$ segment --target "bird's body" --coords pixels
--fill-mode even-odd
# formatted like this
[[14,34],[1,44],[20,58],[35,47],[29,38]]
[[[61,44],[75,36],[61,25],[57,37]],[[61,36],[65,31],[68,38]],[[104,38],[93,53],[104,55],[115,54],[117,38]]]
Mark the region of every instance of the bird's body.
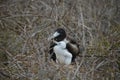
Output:
[[57,61],[60,63],[68,65],[72,63],[70,62],[74,62],[76,57],[79,53],[79,48],[76,42],[72,40],[68,39],[67,40],[66,33],[64,30],[65,29],[58,28],[60,29],[57,29],[51,38],[53,39],[53,40],[50,45],[50,51],[51,59],[54,59],[52,60],[56,62]]
[[72,55],[66,48],[66,43],[64,41],[61,41],[56,43],[58,45],[54,46],[54,48],[53,49],[56,55],[57,61],[63,64],[67,64],[66,65],[70,64],[72,59]]

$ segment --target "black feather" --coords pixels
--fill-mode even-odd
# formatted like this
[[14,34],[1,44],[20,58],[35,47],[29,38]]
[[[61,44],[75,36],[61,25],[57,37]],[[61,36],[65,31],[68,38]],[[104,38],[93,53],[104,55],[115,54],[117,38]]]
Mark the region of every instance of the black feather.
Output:
[[50,58],[54,61],[56,61],[56,56],[53,50],[53,48],[56,44],[52,42],[50,44],[50,49],[49,54],[50,52]]
[[66,47],[68,51],[72,54],[72,62],[74,62],[76,57],[79,53],[79,46],[76,44],[71,43],[67,43],[67,46]]

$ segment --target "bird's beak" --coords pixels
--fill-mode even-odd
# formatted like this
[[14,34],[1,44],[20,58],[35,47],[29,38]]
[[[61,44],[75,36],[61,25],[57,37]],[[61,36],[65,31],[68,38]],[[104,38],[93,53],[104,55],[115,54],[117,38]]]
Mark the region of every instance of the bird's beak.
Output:
[[57,32],[56,31],[53,35],[48,38],[48,40],[51,40],[60,35],[61,34]]
[[48,39],[48,41],[52,40],[54,37],[55,36],[50,36]]

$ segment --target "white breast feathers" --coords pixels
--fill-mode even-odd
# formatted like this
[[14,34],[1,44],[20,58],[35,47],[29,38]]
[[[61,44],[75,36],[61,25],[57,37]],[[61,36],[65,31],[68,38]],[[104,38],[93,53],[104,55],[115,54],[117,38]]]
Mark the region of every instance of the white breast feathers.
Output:
[[71,62],[72,58],[72,54],[69,52],[68,51],[66,48],[66,43],[63,41],[59,41],[61,42],[54,42],[57,44],[54,48],[54,51],[56,55],[56,57],[58,61],[59,62],[63,64],[69,65]]

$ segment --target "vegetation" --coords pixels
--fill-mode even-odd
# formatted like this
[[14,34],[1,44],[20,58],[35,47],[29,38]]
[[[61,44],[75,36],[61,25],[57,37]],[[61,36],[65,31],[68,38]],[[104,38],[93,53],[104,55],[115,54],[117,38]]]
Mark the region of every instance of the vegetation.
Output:
[[[119,80],[120,78],[120,21],[120,0],[0,0],[0,80]],[[47,40],[48,38],[53,32],[57,27],[61,27],[65,29],[68,35],[72,36],[80,45],[81,52],[79,56],[76,60],[76,64],[68,66],[69,67],[64,66],[54,63],[50,60],[49,49],[49,45],[50,41]]]

